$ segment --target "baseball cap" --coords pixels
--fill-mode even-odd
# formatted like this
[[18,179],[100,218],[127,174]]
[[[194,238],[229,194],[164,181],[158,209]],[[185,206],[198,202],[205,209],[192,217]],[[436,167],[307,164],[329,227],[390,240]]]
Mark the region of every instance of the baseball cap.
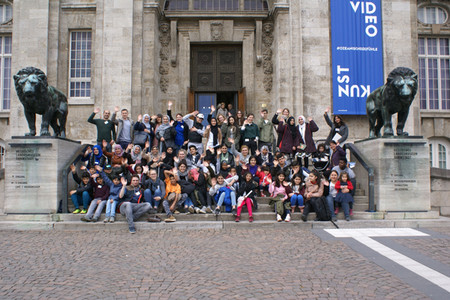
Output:
[[198,116],[196,117],[203,119],[204,119],[204,115],[201,113],[200,113],[196,115]]

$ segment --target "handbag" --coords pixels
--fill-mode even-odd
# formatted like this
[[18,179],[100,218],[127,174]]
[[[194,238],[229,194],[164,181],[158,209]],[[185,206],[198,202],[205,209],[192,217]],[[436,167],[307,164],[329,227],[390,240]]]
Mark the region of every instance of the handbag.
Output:
[[133,144],[142,145],[146,143],[149,137],[147,133],[143,131],[135,131],[134,135]]

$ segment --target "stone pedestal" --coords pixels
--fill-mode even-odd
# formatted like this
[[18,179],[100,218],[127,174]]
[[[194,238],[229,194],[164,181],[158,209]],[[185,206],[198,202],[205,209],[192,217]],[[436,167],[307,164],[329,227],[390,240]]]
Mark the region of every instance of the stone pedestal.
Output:
[[421,137],[416,137],[396,138],[382,138],[359,141],[355,142],[355,145],[368,162],[375,168],[375,203],[377,211],[389,211],[393,212],[398,211],[407,212],[428,211],[431,209],[430,204],[430,173],[429,150],[426,140]]
[[80,142],[59,138],[47,137],[12,137],[12,140],[7,141],[5,185],[5,200],[4,213],[56,213],[58,208],[59,200],[68,195],[62,195],[62,170],[73,156],[80,148]]

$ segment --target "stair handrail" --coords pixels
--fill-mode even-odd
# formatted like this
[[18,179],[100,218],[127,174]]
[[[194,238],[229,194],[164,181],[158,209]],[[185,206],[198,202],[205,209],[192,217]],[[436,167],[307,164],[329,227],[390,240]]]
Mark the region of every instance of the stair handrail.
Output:
[[68,163],[63,167],[62,172],[62,192],[61,209],[62,213],[68,213],[68,193],[69,195],[68,186],[68,176],[71,171],[70,166],[77,163],[81,160],[84,155],[84,154],[88,147],[92,147],[92,145],[90,144],[83,144],[85,145],[80,145],[78,150],[72,156],[68,161]]
[[368,211],[371,212],[375,212],[375,197],[374,193],[375,189],[375,184],[374,167],[369,163],[367,161],[357,148],[353,143],[346,143],[344,146],[344,150],[349,150],[363,167],[368,173],[368,187],[369,207]]

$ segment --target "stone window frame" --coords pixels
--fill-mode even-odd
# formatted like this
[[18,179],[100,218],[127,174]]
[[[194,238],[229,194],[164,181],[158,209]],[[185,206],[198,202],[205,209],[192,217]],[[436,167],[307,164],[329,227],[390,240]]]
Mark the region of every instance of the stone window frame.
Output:
[[[93,64],[93,38],[94,34],[92,29],[74,29],[69,31],[69,48],[68,71],[68,87],[67,92],[69,104],[89,104],[92,102],[93,94],[92,80]],[[72,37],[74,33],[90,33],[90,41],[90,68],[84,68],[89,69],[90,75],[89,77],[72,77],[72,67],[71,63],[72,59],[72,46],[73,42]],[[80,83],[80,87],[84,82],[85,84],[89,83],[89,89],[85,88],[85,93],[89,92],[89,96],[72,96],[72,91],[71,86],[73,82],[75,84]]]
[[448,140],[440,138],[429,138],[430,160],[430,166],[433,168],[450,169],[450,143]]
[[[442,98],[442,92],[443,82],[441,65],[443,61],[448,60],[447,64],[450,68],[450,36],[420,36],[418,40],[419,80],[419,87],[420,107],[422,111],[433,111],[450,112],[450,77],[444,80],[447,91],[447,98],[445,103]],[[430,73],[435,69],[429,64],[436,62],[437,86],[434,90],[437,92],[437,99],[430,100],[430,96],[432,92],[429,87],[430,83]],[[432,40],[436,40],[436,44],[437,54],[433,53],[429,54],[429,49],[428,45]],[[441,54],[441,40],[446,40],[449,53],[447,54]],[[449,72],[443,72],[448,76]],[[424,77],[422,72],[426,72]]]
[[[429,25],[436,24],[444,24],[448,22],[449,20],[449,13],[446,7],[432,3],[423,3],[425,4],[419,6],[417,10],[417,18],[420,23]],[[440,23],[431,23],[426,20],[421,19],[419,13],[420,15],[421,10],[425,10],[429,8],[434,8],[435,10],[435,17],[437,20],[437,12],[439,9],[443,11],[445,15],[444,21]],[[425,19],[427,18],[427,14],[425,12],[423,15]]]
[[[9,112],[10,110],[12,90],[11,85],[12,87],[12,70],[11,66],[12,62],[12,34],[1,34],[0,37],[0,112]],[[9,38],[9,49],[8,53],[5,53],[6,47],[5,38]],[[5,94],[9,99],[5,100]],[[7,71],[5,66],[9,66]],[[10,63],[5,63],[8,61]],[[4,81],[7,80],[7,82]]]

